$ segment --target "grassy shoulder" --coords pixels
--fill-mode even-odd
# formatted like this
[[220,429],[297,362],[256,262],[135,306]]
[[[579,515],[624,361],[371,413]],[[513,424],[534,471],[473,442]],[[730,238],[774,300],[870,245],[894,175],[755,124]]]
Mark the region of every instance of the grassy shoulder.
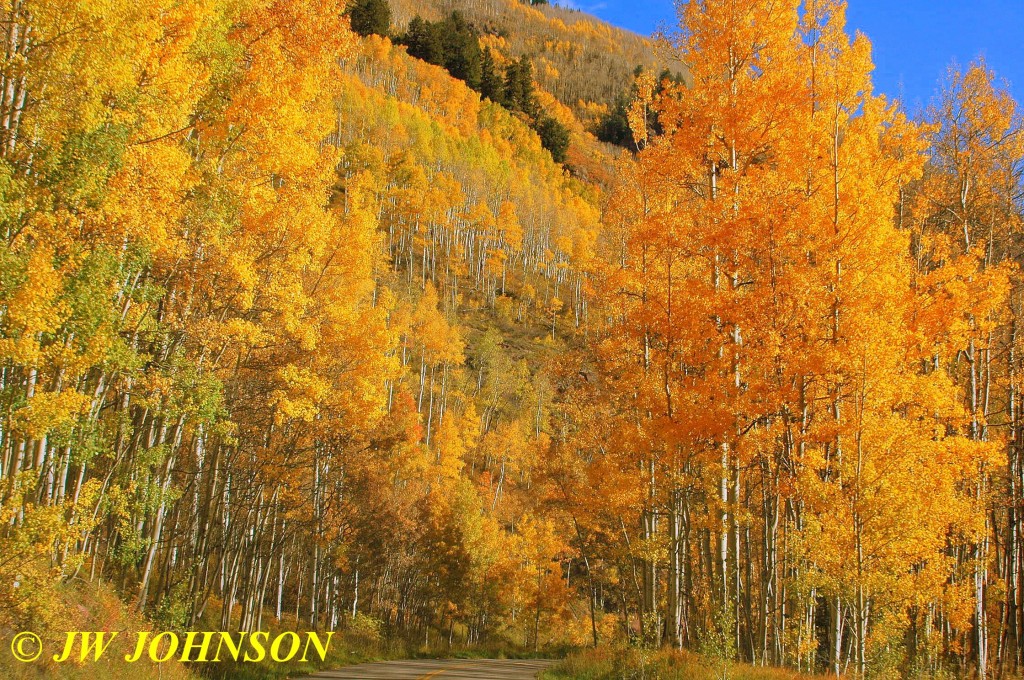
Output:
[[[448,635],[433,629],[426,639],[413,640],[389,636],[380,621],[368,616],[347,617],[332,636],[324,659],[311,651],[303,662],[298,654],[290,661],[279,663],[272,660],[269,653],[259,662],[232,661],[225,648],[218,662],[180,662],[181,646],[162,663],[155,663],[145,654],[130,664],[124,656],[136,653],[135,643],[144,635],[151,640],[163,631],[174,632],[180,640],[185,638],[187,624],[171,612],[160,612],[154,620],[148,620],[122,601],[111,587],[78,582],[52,589],[47,606],[29,620],[16,624],[0,623],[0,678],[7,680],[280,680],[300,677],[322,670],[375,661],[418,658],[531,658],[544,655],[523,647],[507,644],[480,645],[469,647],[448,644]],[[21,630],[39,634],[43,646],[38,658],[24,663],[16,661],[6,648]],[[271,641],[286,633],[295,633],[305,641],[308,626],[293,615],[285,615],[281,621],[266,616],[262,629]],[[116,636],[97,659],[92,648],[84,661],[80,659],[81,631],[89,631],[92,639],[99,633]],[[78,636],[67,661],[57,662],[53,657],[62,652],[70,632]],[[217,632],[220,623],[209,617],[195,625],[196,632]],[[208,653],[212,659],[218,648],[215,642]],[[162,655],[167,649],[167,644],[160,644],[157,651]],[[320,630],[319,639],[326,640],[326,633]]]
[[541,680],[727,680],[813,680],[818,677],[783,669],[755,666],[710,659],[691,653],[666,650],[650,650],[622,645],[610,645],[571,653],[561,661],[542,673]]
[[[49,589],[40,599],[42,603],[27,621],[17,624],[0,620],[0,678],[7,680],[197,680],[198,676],[183,664],[173,660],[160,664],[144,662],[130,664],[124,661],[124,654],[129,651],[121,643],[142,633],[155,631],[153,624],[124,604],[111,588],[80,582]],[[90,657],[85,663],[79,659],[77,647],[71,658],[61,663],[54,661],[53,654],[60,654],[69,633],[84,631],[118,636],[98,661]],[[24,631],[36,633],[41,638],[42,648],[38,658],[28,662],[18,662],[8,647],[14,635]]]

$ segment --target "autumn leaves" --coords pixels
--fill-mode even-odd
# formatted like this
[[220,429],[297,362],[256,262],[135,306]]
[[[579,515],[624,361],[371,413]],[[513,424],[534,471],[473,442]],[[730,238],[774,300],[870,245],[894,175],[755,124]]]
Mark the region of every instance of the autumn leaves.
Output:
[[[967,265],[955,253],[915,263],[908,225],[917,216],[906,205],[946,181],[963,186],[966,200],[949,214],[963,215],[967,258],[973,238],[964,211],[973,182],[941,168],[945,163],[998,166],[969,148],[942,162],[944,134],[934,139],[935,160],[922,183],[929,127],[910,123],[896,107],[870,91],[870,45],[862,35],[851,41],[844,30],[844,5],[837,2],[721,2],[688,2],[682,13],[681,55],[693,74],[692,88],[676,87],[653,103],[666,134],[653,138],[634,164],[624,163],[606,221],[619,247],[605,277],[610,328],[599,352],[614,382],[622,430],[636,430],[640,440],[623,441],[619,450],[644,472],[643,537],[665,546],[640,604],[660,620],[662,602],[671,604],[663,634],[686,645],[725,619],[741,657],[816,669],[824,652],[834,673],[881,671],[885,649],[910,631],[947,624],[950,635],[981,638],[987,604],[969,625],[957,616],[962,571],[972,559],[978,582],[985,581],[987,540],[977,533],[985,475],[1000,446],[979,431],[988,417],[978,402],[981,353],[995,351],[993,300],[1004,300],[1007,270],[981,253],[999,247],[987,238]],[[1001,131],[1012,127],[1009,101],[981,92],[961,101],[965,117],[1002,114]],[[936,301],[921,281],[945,276],[965,282],[945,292],[942,322],[928,314]],[[915,638],[929,664],[938,664],[934,638]],[[1004,198],[993,229],[1006,229],[1010,209]],[[966,75],[966,87],[987,83],[982,69]],[[977,126],[993,139],[995,122],[957,121]],[[987,591],[981,585],[968,597],[983,602]],[[827,609],[827,626],[815,618],[817,608]],[[965,333],[948,345],[954,327]]]
[[[157,560],[170,535],[186,531],[191,559],[211,551],[210,518],[219,489],[245,487],[249,502],[298,463],[291,453],[307,445],[315,427],[323,437],[354,417],[367,426],[383,414],[385,356],[366,350],[387,336],[384,313],[373,305],[373,273],[379,252],[374,220],[360,204],[343,213],[329,206],[339,153],[322,142],[332,126],[339,61],[356,43],[334,3],[308,2],[121,4],[18,2],[5,7],[5,38],[25,42],[22,56],[8,55],[4,72],[29,94],[9,106],[31,133],[12,138],[4,157],[3,448],[5,546],[31,540],[50,546],[54,571],[31,582],[37,586],[75,571],[87,555],[101,555],[136,572],[127,595],[143,609],[169,584]],[[8,614],[16,620],[45,605],[27,588],[10,595]],[[29,553],[5,563],[4,573],[36,573]],[[194,572],[190,600],[198,615],[207,576]],[[279,501],[278,519],[294,499],[277,488],[267,492]],[[256,416],[227,425],[225,415],[244,411]],[[263,524],[271,517],[261,508],[248,517]],[[186,468],[192,479],[187,492],[177,484]],[[92,532],[100,520],[109,521],[110,531]],[[175,503],[185,492],[191,509]]]
[[629,114],[639,153],[613,162],[575,126],[573,176],[555,163],[523,121],[382,37],[355,38],[331,2],[186,2],[163,6],[26,1],[5,7],[0,210],[0,475],[0,576],[33,586],[0,594],[2,621],[46,620],[70,574],[115,584],[126,601],[169,624],[259,630],[273,616],[305,627],[362,625],[425,641],[602,642],[617,638],[683,647],[806,670],[877,674],[1020,663],[1024,636],[1020,360],[1018,333],[1022,142],[1020,114],[983,65],[956,74],[927,121],[913,122],[870,88],[870,44],[845,33],[842,2],[707,0],[685,5],[678,48],[693,77],[689,86],[641,76]]
[[252,631],[289,613],[296,626],[340,627],[344,618],[367,612],[418,639],[444,627],[469,641],[515,629],[516,640],[540,644],[539,621],[565,614],[565,593],[554,558],[564,547],[552,523],[529,517],[515,484],[526,483],[545,440],[527,364],[478,351],[479,364],[467,371],[460,306],[502,306],[510,319],[543,307],[543,336],[554,320],[543,305],[561,294],[577,312],[585,304],[581,271],[568,269],[569,257],[590,255],[599,214],[523,123],[443,73],[379,38],[356,39],[336,2],[309,2],[55,3],[42,0],[6,6],[4,84],[17,95],[2,102],[9,125],[2,185],[0,440],[2,578],[27,585],[0,595],[0,625],[46,624],[61,608],[62,582],[74,574],[114,584],[126,602],[174,627],[197,623]]

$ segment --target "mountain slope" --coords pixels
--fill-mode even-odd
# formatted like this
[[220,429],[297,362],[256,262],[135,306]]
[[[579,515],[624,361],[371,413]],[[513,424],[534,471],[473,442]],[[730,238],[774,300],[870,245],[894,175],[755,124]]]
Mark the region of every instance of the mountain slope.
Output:
[[538,85],[586,119],[588,106],[610,106],[631,87],[635,70],[639,65],[657,73],[668,67],[673,72],[685,73],[685,67],[652,40],[613,26],[585,13],[552,5],[531,5],[515,0],[428,0],[424,2],[409,0],[392,0],[391,5],[397,30],[403,30],[413,16],[419,15],[428,19],[437,19],[453,11],[459,11],[485,33],[484,43],[513,58],[525,54],[535,61],[535,72]]

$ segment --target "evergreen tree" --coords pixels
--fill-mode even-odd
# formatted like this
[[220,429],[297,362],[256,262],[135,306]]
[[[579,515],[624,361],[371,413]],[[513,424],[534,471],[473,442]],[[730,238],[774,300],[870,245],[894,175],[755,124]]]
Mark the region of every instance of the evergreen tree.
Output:
[[436,65],[443,66],[454,77],[463,81],[474,90],[480,91],[482,72],[482,54],[477,33],[473,26],[458,12],[453,12],[450,16],[438,22],[428,22],[417,16],[410,22],[407,32],[401,41],[406,45],[410,55]]
[[359,35],[366,36],[372,34],[384,36],[390,35],[391,11],[387,0],[356,0],[350,6],[349,13],[352,30]]
[[510,63],[506,69],[505,96],[507,105],[510,109],[522,112],[532,119],[536,118],[539,108],[534,92],[532,64],[524,54],[517,61]]
[[452,76],[464,81],[470,88],[479,91],[481,80],[481,68],[482,56],[477,33],[460,12],[453,12],[449,17],[435,26],[443,47],[443,64]]
[[480,86],[479,90],[482,96],[498,104],[505,105],[506,101],[504,84],[499,74],[491,52],[489,48],[484,48],[481,59],[481,69]]
[[405,44],[410,55],[433,64],[442,65],[444,60],[444,47],[436,24],[426,21],[417,15],[411,20],[406,33],[401,42]]
[[624,96],[620,96],[613,107],[602,117],[595,131],[596,138],[604,142],[630,148],[633,144],[632,135],[627,116],[627,101]]
[[565,163],[570,140],[569,131],[561,122],[551,116],[542,116],[538,122],[535,129],[540,137],[543,147],[550,152],[554,161],[558,163]]

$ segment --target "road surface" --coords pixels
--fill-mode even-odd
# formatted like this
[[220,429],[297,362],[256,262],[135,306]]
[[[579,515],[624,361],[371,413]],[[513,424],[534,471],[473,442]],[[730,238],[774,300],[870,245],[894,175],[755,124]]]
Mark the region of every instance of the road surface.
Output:
[[459,659],[435,660],[421,659],[419,660],[393,661],[355,665],[335,670],[319,672],[303,680],[533,680],[544,669],[554,662],[546,660],[481,660]]

